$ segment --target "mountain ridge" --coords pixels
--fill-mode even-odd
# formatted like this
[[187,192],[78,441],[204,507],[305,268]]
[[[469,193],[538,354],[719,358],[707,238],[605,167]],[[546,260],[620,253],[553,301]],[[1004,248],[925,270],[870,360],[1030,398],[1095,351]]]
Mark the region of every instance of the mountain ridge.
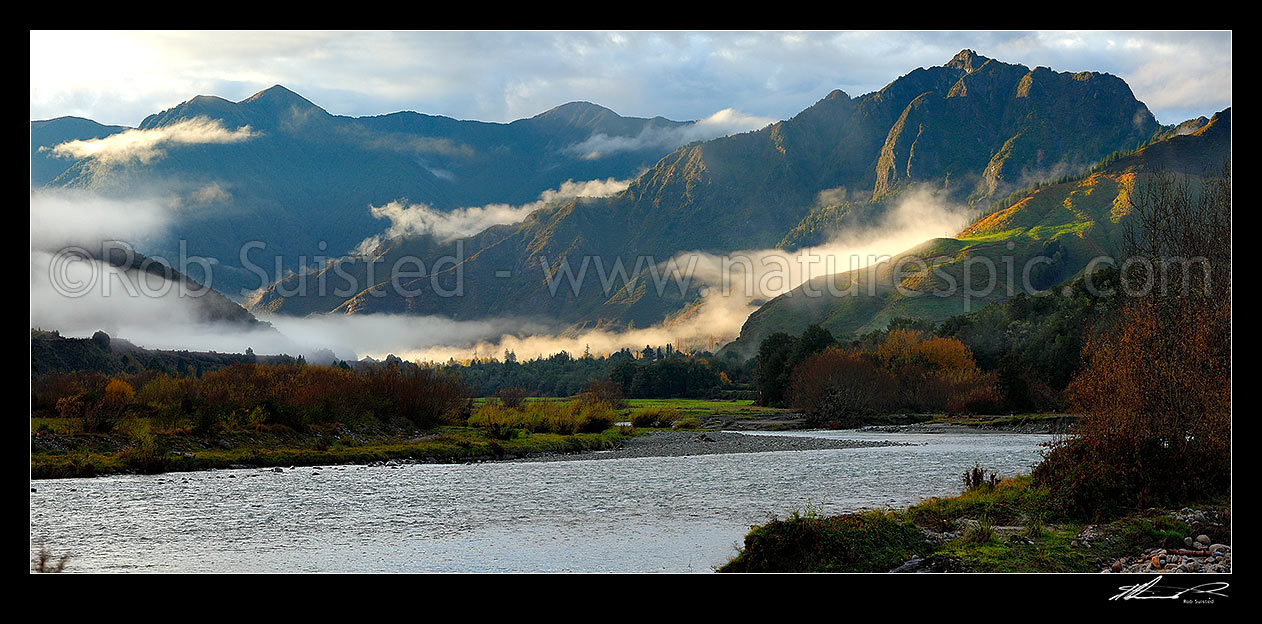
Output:
[[[493,235],[464,238],[467,256],[460,266],[470,287],[461,298],[375,296],[362,292],[327,312],[440,314],[460,318],[486,318],[525,310],[569,323],[642,326],[656,323],[696,302],[696,290],[657,298],[648,294],[646,269],[612,292],[605,292],[590,271],[578,296],[564,289],[555,297],[547,290],[546,281],[557,274],[559,257],[597,259],[607,267],[621,260],[627,268],[646,255],[660,263],[681,252],[698,251],[722,254],[743,250],[773,248],[816,209],[821,193],[839,189],[875,206],[856,226],[876,219],[902,191],[927,184],[964,203],[984,202],[1029,180],[1063,176],[1049,167],[1044,175],[1014,167],[1036,152],[1047,163],[1082,161],[1082,169],[1111,153],[1145,142],[1163,129],[1120,79],[1103,74],[1063,72],[1005,64],[965,51],[943,66],[915,69],[879,90],[854,99],[837,89],[791,118],[759,130],[678,147],[614,197],[566,204],[540,211],[517,226],[498,227]],[[967,152],[957,149],[960,127],[982,147]],[[387,261],[411,248],[405,239],[388,243]],[[1062,138],[1051,131],[1065,124],[1081,130]],[[265,296],[258,303],[272,309],[279,302]],[[1063,83],[1074,89],[1063,97],[1055,87]],[[1092,133],[1080,129],[1094,123],[1101,125]],[[490,277],[511,268],[510,278]]]
[[[815,323],[840,336],[853,336],[884,327],[887,322],[899,316],[938,321],[1008,299],[1015,294],[1032,292],[1020,284],[1013,294],[1001,290],[967,301],[958,296],[939,298],[930,296],[932,289],[945,287],[944,275],[962,284],[962,271],[973,258],[990,258],[993,266],[1004,266],[1003,258],[1011,258],[1015,267],[1041,257],[1031,273],[1031,284],[1041,290],[1080,276],[1094,258],[1119,256],[1121,250],[1126,196],[1139,183],[1161,173],[1181,174],[1193,181],[1216,172],[1231,155],[1231,108],[1218,112],[1192,132],[1170,136],[1101,165],[1083,175],[1034,189],[1008,206],[980,216],[953,238],[934,238],[897,255],[880,267],[818,277],[764,304],[745,321],[739,338],[724,348],[733,353],[751,354],[763,338],[777,331],[800,332]],[[805,292],[845,292],[853,283],[872,296],[808,297]],[[924,261],[928,268],[907,274],[896,274],[893,268],[901,261]]]
[[[80,189],[122,198],[138,192],[158,192],[190,207],[198,197],[216,199],[179,218],[173,233],[148,252],[169,257],[178,251],[178,239],[189,239],[192,253],[222,260],[224,288],[250,290],[270,283],[277,273],[265,262],[270,279],[262,284],[239,257],[238,250],[254,239],[266,242],[268,254],[282,257],[282,270],[302,270],[301,256],[340,255],[390,225],[369,214],[369,207],[400,201],[427,205],[440,212],[490,204],[526,204],[569,181],[624,179],[653,164],[670,149],[656,145],[635,146],[591,159],[564,150],[598,133],[631,141],[647,130],[667,131],[689,126],[691,122],[621,117],[611,110],[594,104],[568,103],[532,117],[508,123],[476,122],[410,112],[356,118],[333,115],[279,84],[235,103],[215,96],[198,96],[149,116],[136,128],[113,127],[107,132],[90,127],[69,128],[70,121],[32,122],[32,186]],[[53,156],[52,147],[73,140],[88,141],[131,130],[148,133],[158,149],[148,162],[106,161],[94,156],[66,159]],[[180,122],[211,120],[210,130],[238,134],[230,141],[179,142],[168,137],[180,132],[207,132],[202,126],[181,131]]]

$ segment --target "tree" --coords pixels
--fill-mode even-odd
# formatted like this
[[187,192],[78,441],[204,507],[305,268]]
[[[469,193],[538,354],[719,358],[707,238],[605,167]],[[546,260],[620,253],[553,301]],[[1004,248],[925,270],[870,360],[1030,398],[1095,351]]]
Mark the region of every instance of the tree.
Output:
[[834,347],[809,357],[796,368],[789,394],[792,406],[806,415],[808,422],[815,424],[830,424],[843,427],[854,427],[860,424],[860,417],[867,413],[886,409],[894,393],[896,382],[893,376],[872,359],[859,352]]
[[110,351],[110,345],[111,341],[110,336],[103,331],[97,331],[92,335],[91,339],[102,351]]
[[758,355],[756,357],[755,380],[760,396],[758,403],[765,406],[778,406],[784,403],[786,390],[791,372],[792,355],[797,341],[795,337],[783,332],[777,332],[770,335],[760,343]]
[[1126,261],[1122,265],[1121,278],[1127,297],[1117,321],[1097,327],[1089,335],[1082,351],[1083,367],[1068,388],[1075,407],[1081,414],[1074,436],[1058,443],[1035,471],[1036,480],[1052,487],[1058,497],[1083,514],[1097,514],[1111,506],[1140,507],[1161,504],[1180,504],[1230,489],[1231,370],[1230,276],[1231,272],[1231,181],[1229,164],[1219,176],[1205,179],[1195,190],[1189,180],[1161,174],[1129,194],[1129,218],[1124,231]]
[[1004,400],[1005,405],[1010,411],[1025,412],[1032,408],[1032,400],[1029,385],[1024,375],[1024,369],[1016,352],[1009,352],[1002,357],[998,371],[997,382],[998,389]]

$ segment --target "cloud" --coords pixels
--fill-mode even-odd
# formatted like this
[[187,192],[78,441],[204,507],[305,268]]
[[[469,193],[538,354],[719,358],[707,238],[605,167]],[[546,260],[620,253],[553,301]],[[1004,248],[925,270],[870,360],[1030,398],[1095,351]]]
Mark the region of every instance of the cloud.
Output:
[[726,108],[696,122],[687,125],[668,127],[656,125],[648,125],[636,137],[614,136],[598,133],[579,143],[566,148],[567,152],[576,154],[585,159],[594,160],[614,153],[650,149],[669,150],[696,141],[701,141],[761,129],[777,120],[744,114],[731,108]]
[[569,179],[558,188],[543,191],[537,201],[522,205],[494,204],[475,207],[466,207],[444,212],[437,210],[426,204],[412,204],[398,200],[379,206],[370,206],[371,214],[376,218],[389,220],[391,225],[384,233],[364,239],[354,250],[354,255],[368,255],[384,241],[393,238],[428,235],[445,240],[471,236],[495,225],[521,222],[532,212],[550,203],[582,197],[600,197],[616,194],[628,188],[630,180],[607,179],[576,182]]
[[[973,214],[972,209],[947,202],[938,192],[923,189],[906,192],[883,216],[862,228],[840,232],[824,245],[793,251],[777,249],[751,250],[722,255],[696,251],[682,252],[661,266],[678,268],[685,283],[702,293],[695,306],[669,321],[646,328],[623,330],[589,329],[577,331],[523,333],[520,329],[469,341],[469,333],[449,339],[437,333],[429,339],[430,346],[402,348],[392,352],[407,359],[438,362],[500,355],[509,349],[522,358],[544,356],[564,350],[574,355],[588,349],[594,354],[605,354],[624,348],[639,349],[646,345],[671,344],[686,350],[714,350],[737,337],[744,322],[762,303],[796,288],[812,278],[873,266],[930,239],[953,236],[966,226]],[[835,200],[844,191],[830,188],[820,194],[820,202]],[[484,321],[483,332],[496,329],[498,321]],[[663,283],[674,284],[672,276]]]
[[226,204],[232,202],[234,196],[216,181],[195,188],[187,193],[181,194],[174,191],[169,197],[169,201],[173,209],[190,208],[199,208],[219,204]]
[[1209,114],[1231,105],[1231,31],[1108,31],[1054,32],[1020,31],[568,32],[407,32],[31,31],[31,116],[36,119],[79,114],[106,123],[134,125],[146,116],[202,92],[239,100],[274,84],[285,84],[336,114],[360,116],[412,110],[458,118],[505,122],[534,115],[568,101],[594,101],[626,115],[695,120],[728,105],[774,119],[786,119],[839,87],[854,96],[875,91],[912,69],[943,64],[964,47],[1004,62],[1048,66],[1059,71],[1102,71],[1121,76],[1164,124]]
[[59,191],[31,191],[30,212],[30,244],[32,250],[55,251],[71,245],[99,249],[102,241],[118,240],[133,243],[162,234],[169,225],[171,213],[166,204],[154,199],[108,199],[87,193],[65,190]]
[[[158,297],[128,295],[138,290],[137,275],[88,263],[73,264],[66,276],[84,282],[97,270],[96,289],[84,297],[69,299],[54,290],[48,277],[54,274],[51,253],[33,250],[31,268],[31,326],[60,330],[66,336],[87,336],[98,329],[149,348],[208,350],[242,353],[248,346],[260,354],[312,355],[328,348],[340,359],[382,358],[391,353],[410,360],[439,362],[501,356],[507,349],[526,359],[560,352],[606,354],[625,348],[670,344],[689,350],[714,350],[737,336],[748,315],[764,301],[795,288],[810,278],[872,265],[931,238],[956,234],[968,221],[969,209],[944,202],[940,195],[924,190],[905,193],[883,216],[862,229],[839,233],[826,244],[793,252],[770,248],[719,255],[692,251],[679,254],[673,259],[677,267],[693,267],[685,277],[693,287],[704,287],[694,306],[671,320],[650,327],[617,331],[604,329],[567,330],[546,319],[493,318],[470,321],[407,315],[328,315],[300,318],[277,315],[265,317],[279,332],[261,332],[202,322],[193,301],[170,292]],[[551,192],[556,197],[611,190],[625,184],[615,180],[567,184]],[[85,228],[79,239],[117,230],[108,219],[101,219],[101,227]],[[819,194],[821,203],[839,198],[841,189],[830,189]],[[97,294],[104,282],[113,285],[110,297]],[[162,284],[149,284],[146,292],[161,291]],[[98,212],[117,214],[113,206]]]
[[186,286],[132,269],[124,270],[95,260],[52,253],[42,250],[32,250],[30,257],[30,327],[57,330],[64,336],[86,337],[99,330],[149,348],[207,350],[239,353],[256,342],[267,339],[272,353],[286,352],[296,354],[296,346],[283,337],[263,328],[246,329],[242,326],[207,321],[207,307]]
[[236,143],[258,136],[248,125],[232,130],[225,128],[221,121],[202,117],[196,117],[158,128],[146,129],[133,129],[98,139],[68,141],[52,148],[52,152],[58,156],[78,159],[92,157],[103,163],[119,164],[133,161],[146,164],[165,155],[164,146],[175,145]]

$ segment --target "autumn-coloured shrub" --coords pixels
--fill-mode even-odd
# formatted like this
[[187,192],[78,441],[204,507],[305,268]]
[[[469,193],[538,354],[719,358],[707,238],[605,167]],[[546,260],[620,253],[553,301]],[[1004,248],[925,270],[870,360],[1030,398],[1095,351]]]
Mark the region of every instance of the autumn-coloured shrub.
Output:
[[[1129,270],[1122,274],[1132,293],[1116,322],[1094,329],[1083,346],[1083,367],[1068,389],[1075,410],[1081,413],[1072,435],[1057,441],[1033,475],[1037,483],[1046,485],[1068,510],[1084,516],[1097,516],[1120,510],[1187,503],[1229,493],[1231,415],[1230,170],[1220,178],[1207,180],[1199,194],[1163,175],[1131,196],[1132,225],[1126,231]],[[1175,273],[1174,287],[1135,288],[1145,280],[1144,267],[1161,274]]]
[[946,411],[951,414],[986,415],[998,414],[1004,412],[1006,406],[1004,398],[996,387],[996,376],[993,372],[989,374],[977,375],[970,384],[963,385],[949,400],[946,407]]
[[125,405],[133,401],[135,397],[135,390],[130,384],[123,380],[119,379],[111,379],[106,385],[103,394],[103,401],[108,404],[113,405]]
[[889,332],[884,341],[876,348],[875,353],[890,369],[897,369],[912,364],[918,364],[927,369],[949,375],[967,375],[976,371],[976,365],[969,348],[957,339],[937,337],[920,331],[908,329],[896,329]]
[[789,393],[791,405],[805,415],[809,422],[816,425],[825,424],[846,427],[857,426],[862,415],[883,410],[889,406],[897,384],[896,378],[870,357],[858,352],[833,347],[807,358],[794,371]]
[[394,363],[364,372],[332,366],[238,363],[197,377],[172,375],[153,371],[109,377],[93,373],[54,374],[33,382],[33,403],[37,398],[44,413],[78,420],[84,432],[109,433],[124,416],[147,416],[159,427],[172,430],[189,426],[198,433],[208,433],[222,427],[254,429],[265,427],[302,428],[375,417],[384,420],[402,418],[424,428],[444,424],[463,424],[468,414],[468,391],[455,376],[427,367]]
[[463,424],[468,417],[469,403],[468,399],[469,391],[457,377],[430,367],[412,366],[405,369],[392,362],[386,367],[370,374],[366,377],[368,393],[378,401],[376,407],[378,417],[400,416],[419,426],[432,426],[440,424]]
[[627,405],[621,384],[610,380],[593,380],[587,385],[579,396],[581,400],[600,402],[605,404],[614,409],[624,409]]
[[1089,516],[1110,511],[1189,502],[1229,491],[1230,481],[1230,381],[1228,363],[1214,343],[1222,322],[1200,320],[1191,306],[1163,321],[1151,304],[1137,301],[1126,309],[1118,329],[1090,338],[1084,350],[1085,367],[1069,388],[1075,409],[1082,412],[1074,429],[1074,435],[1058,441],[1034,472],[1037,481],[1049,485],[1070,510]]
[[518,387],[500,389],[495,395],[503,406],[510,408],[515,409],[521,406],[527,397],[527,392],[524,388]]

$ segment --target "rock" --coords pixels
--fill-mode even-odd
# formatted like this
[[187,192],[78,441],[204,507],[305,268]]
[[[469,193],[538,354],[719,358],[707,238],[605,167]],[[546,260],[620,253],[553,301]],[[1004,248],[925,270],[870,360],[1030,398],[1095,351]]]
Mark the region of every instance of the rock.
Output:
[[1121,560],[1118,560],[1113,563],[1111,567],[1111,571],[1115,573],[1119,573],[1123,571],[1124,566]]
[[1202,534],[1197,536],[1195,541],[1208,545],[1212,543],[1210,539],[1207,535]]
[[1212,553],[1216,554],[1221,553],[1230,552],[1230,546],[1220,543],[1211,545],[1208,550]]
[[1190,537],[1185,537],[1184,543],[1188,548],[1192,547],[1194,541],[1192,537],[1188,536]]
[[1162,568],[1162,563],[1159,555],[1153,555],[1151,560],[1151,564],[1153,568],[1158,570]]
[[282,473],[284,472],[283,468],[279,467],[272,468],[272,472],[277,473]]

